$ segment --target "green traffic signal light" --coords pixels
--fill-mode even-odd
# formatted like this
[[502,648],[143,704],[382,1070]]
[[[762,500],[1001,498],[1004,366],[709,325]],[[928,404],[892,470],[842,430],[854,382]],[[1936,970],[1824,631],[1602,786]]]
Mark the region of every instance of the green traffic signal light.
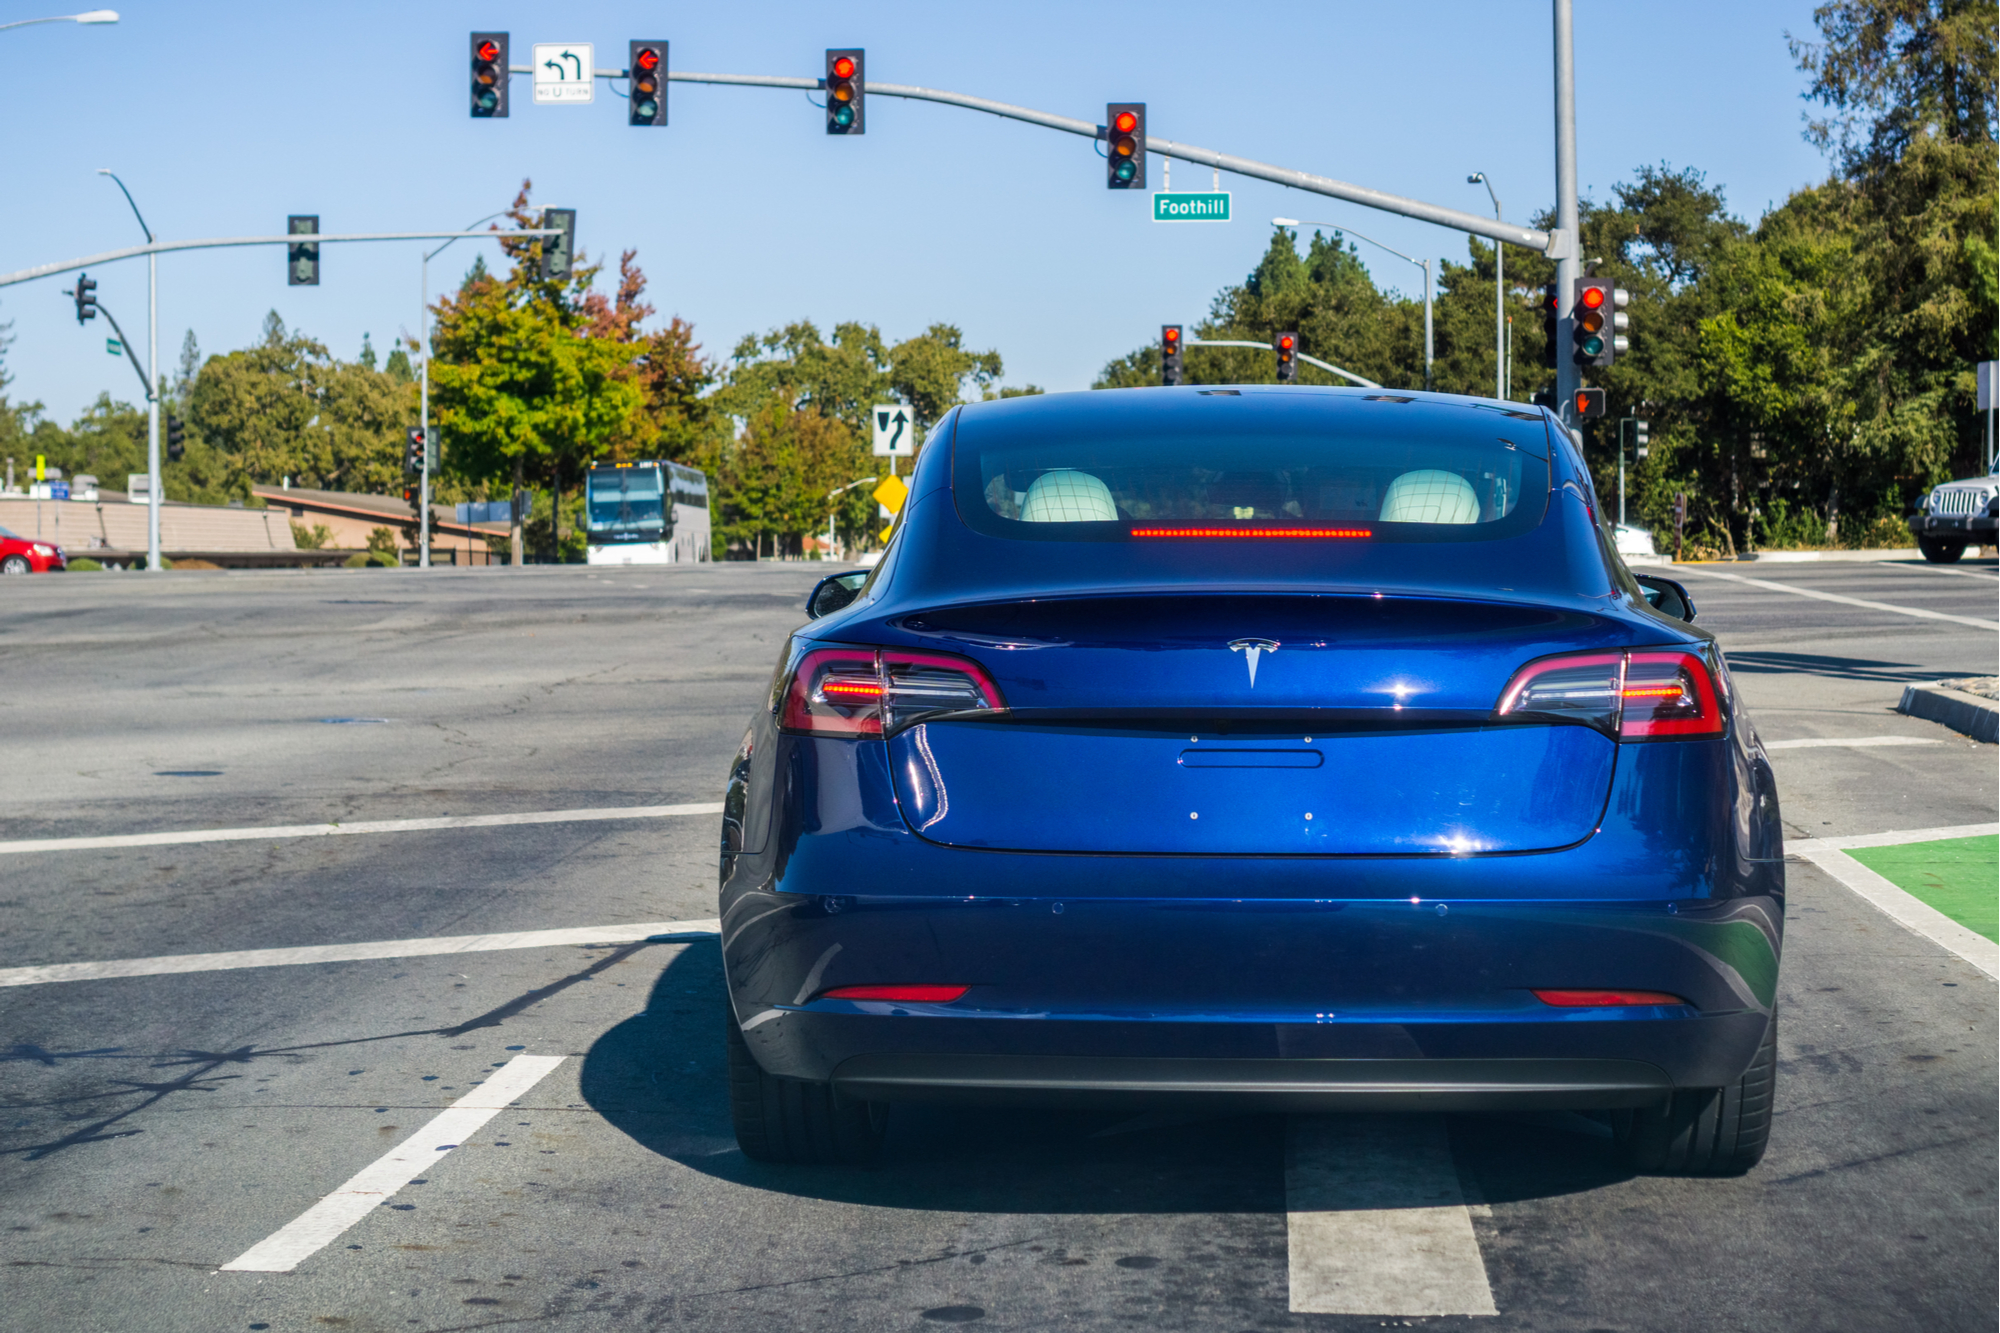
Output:
[[1603,352],[1605,344],[1602,338],[1595,335],[1584,337],[1580,345],[1582,350],[1586,356],[1595,357]]
[[855,118],[853,108],[845,103],[836,107],[832,114],[832,119],[837,126],[844,129],[850,127],[853,123]]
[[1125,160],[1116,163],[1113,168],[1113,177],[1121,183],[1130,182],[1136,174],[1136,166],[1131,160]]

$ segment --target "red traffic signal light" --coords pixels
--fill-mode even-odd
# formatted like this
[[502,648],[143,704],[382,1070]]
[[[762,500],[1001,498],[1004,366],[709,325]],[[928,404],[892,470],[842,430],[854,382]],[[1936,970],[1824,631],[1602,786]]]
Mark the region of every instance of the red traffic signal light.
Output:
[[1146,154],[1145,103],[1116,104],[1108,104],[1105,125],[1107,173],[1107,189],[1143,189],[1146,185]]
[[508,112],[509,34],[503,33],[474,33],[470,35],[471,48],[470,115],[475,118],[507,118]]
[[1629,300],[1629,294],[1604,280],[1592,277],[1577,280],[1572,313],[1574,336],[1574,360],[1581,365],[1608,367],[1613,364],[1617,353],[1626,350],[1627,343],[1621,332],[1627,327],[1627,317],[1622,310]]
[[1169,386],[1180,384],[1182,375],[1182,327],[1175,325],[1162,326],[1162,384]]
[[1604,287],[1595,285],[1589,285],[1584,288],[1579,297],[1579,303],[1585,307],[1594,310],[1600,307],[1605,303],[1606,295]]
[[857,135],[865,132],[865,53],[862,49],[827,50],[823,84],[825,91],[826,133],[833,135]]
[[1273,340],[1277,358],[1277,378],[1280,383],[1295,382],[1298,373],[1297,350],[1298,337],[1295,331],[1285,331],[1277,334]]
[[665,69],[668,46],[667,42],[638,40],[628,43],[628,75],[629,81],[628,124],[635,126],[665,126],[668,122]]

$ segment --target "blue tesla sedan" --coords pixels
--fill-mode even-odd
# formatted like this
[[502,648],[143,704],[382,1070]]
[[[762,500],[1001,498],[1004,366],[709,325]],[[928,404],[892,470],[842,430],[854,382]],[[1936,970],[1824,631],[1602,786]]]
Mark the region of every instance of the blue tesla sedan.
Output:
[[723,823],[720,902],[735,1132],[748,1156],[789,1163],[858,1160],[879,1144],[888,1103],[942,1098],[1055,1105],[1125,1098],[1210,1100],[1303,1110],[1567,1108],[1604,1114],[1639,1170],[1728,1175],[1760,1159],[1771,1119],[1784,887],[1779,812],[1771,768],[1718,650],[1678,583],[1632,576],[1615,552],[1582,457],[1554,416],[1534,407],[1436,394],[1246,385],[1082,393],[959,405],[930,432],[895,534],[879,566],[817,587],[732,764]]

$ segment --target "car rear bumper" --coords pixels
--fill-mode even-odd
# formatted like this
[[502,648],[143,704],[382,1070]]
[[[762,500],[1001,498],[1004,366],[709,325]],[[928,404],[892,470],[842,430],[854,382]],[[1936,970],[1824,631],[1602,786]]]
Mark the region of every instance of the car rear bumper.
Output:
[[847,1095],[870,1101],[969,1101],[987,1104],[1100,1105],[1132,1100],[1210,1102],[1293,1111],[1394,1110],[1425,1111],[1630,1108],[1659,1103],[1675,1086],[1661,1068],[1641,1061],[1612,1059],[1216,1059],[879,1053],[848,1058],[834,1071],[834,1083]]
[[[1778,903],[1762,897],[1707,904],[1050,900],[817,900],[751,893],[724,918],[724,960],[736,1017],[759,1064],[774,1075],[840,1083],[867,1099],[960,1097],[1046,1101],[1126,1095],[1223,1097],[1329,1106],[1631,1106],[1673,1088],[1725,1086],[1747,1068],[1771,1016],[1778,970]],[[1616,1008],[1555,1008],[1534,997],[1538,986],[1663,990],[1688,1004]],[[963,997],[948,1004],[834,1000],[824,992],[840,986],[902,983],[967,985]]]

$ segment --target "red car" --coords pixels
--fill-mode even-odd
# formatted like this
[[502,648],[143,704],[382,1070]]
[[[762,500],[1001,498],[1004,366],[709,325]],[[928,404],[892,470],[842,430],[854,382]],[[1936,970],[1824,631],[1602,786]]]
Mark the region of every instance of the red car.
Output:
[[66,569],[66,554],[60,546],[52,542],[22,537],[4,527],[0,527],[0,574],[7,575],[58,571]]

